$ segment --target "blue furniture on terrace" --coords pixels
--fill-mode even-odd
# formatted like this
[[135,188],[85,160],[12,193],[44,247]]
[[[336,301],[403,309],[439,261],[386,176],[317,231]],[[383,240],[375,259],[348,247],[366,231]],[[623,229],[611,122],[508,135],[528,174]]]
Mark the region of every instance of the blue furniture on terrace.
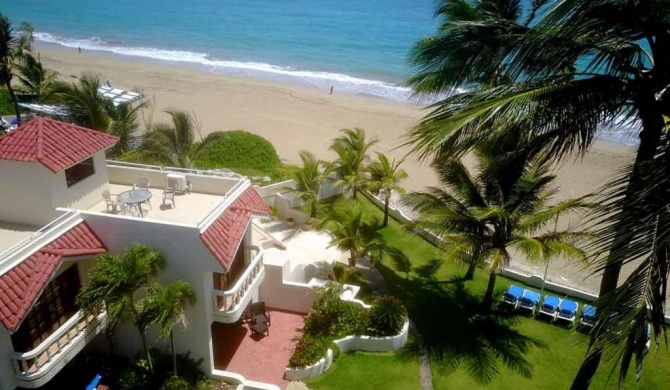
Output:
[[510,306],[514,309],[518,309],[519,301],[524,291],[524,288],[512,284],[504,294],[501,301],[501,304],[505,304]]
[[540,294],[534,291],[530,290],[524,290],[524,291],[519,301],[519,309],[528,310],[534,315],[535,309],[539,302],[540,298]]
[[595,324],[597,319],[596,314],[596,307],[586,304],[583,309],[580,321],[580,326],[587,327],[593,327]]
[[539,316],[546,316],[551,318],[551,321],[554,321],[557,317],[558,312],[561,301],[558,297],[547,295],[544,298],[543,303],[540,307],[539,312]]
[[101,375],[100,374],[96,374],[96,375],[92,381],[86,388],[86,390],[96,390],[99,383],[101,379]]
[[570,327],[574,323],[579,306],[578,303],[568,299],[565,299],[560,302],[557,319],[570,322]]

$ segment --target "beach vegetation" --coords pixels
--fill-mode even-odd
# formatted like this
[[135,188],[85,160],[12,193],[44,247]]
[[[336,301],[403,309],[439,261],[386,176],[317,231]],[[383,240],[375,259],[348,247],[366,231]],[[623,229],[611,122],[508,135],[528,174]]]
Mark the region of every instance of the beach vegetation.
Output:
[[12,100],[8,90],[5,88],[0,88],[0,115],[10,115],[14,113],[14,109]]
[[172,120],[168,123],[159,123],[153,124],[151,129],[145,133],[137,149],[131,151],[121,156],[121,160],[126,161],[145,163],[184,168],[196,168],[196,163],[204,151],[211,146],[214,142],[225,138],[225,133],[219,132],[212,133],[203,138],[199,136],[200,132],[193,117],[186,112],[174,110],[165,111]]
[[57,72],[44,67],[38,57],[30,52],[26,52],[20,62],[15,65],[16,69],[16,75],[21,84],[17,87],[17,91],[20,92],[22,100],[37,103],[44,103],[50,101],[56,92],[59,85]]
[[369,149],[379,141],[376,139],[366,140],[365,130],[360,128],[355,128],[351,129],[341,129],[341,135],[333,140],[330,149],[337,154],[337,158],[333,163],[333,171],[335,177],[333,181],[334,185],[343,189],[346,196],[356,198],[357,193],[364,188],[367,178],[367,173],[365,169],[365,165],[369,159]]
[[241,130],[236,130],[232,131],[221,131],[217,137],[219,138],[203,151],[198,158],[196,165],[200,168],[206,169],[225,168],[231,169],[240,168],[244,168],[253,169],[261,171],[273,169],[281,164],[280,160],[274,147],[268,140],[258,135]]
[[303,165],[291,173],[291,178],[295,183],[295,187],[286,188],[290,193],[308,207],[310,219],[317,217],[317,207],[319,200],[319,196],[322,184],[325,182],[332,171],[332,165],[316,158],[311,152],[305,151],[301,151],[299,155]]
[[400,167],[405,159],[395,160],[391,160],[385,155],[381,153],[377,153],[377,159],[369,164],[366,168],[368,175],[368,180],[366,184],[367,189],[371,191],[375,194],[380,195],[384,201],[384,214],[382,227],[386,227],[388,223],[389,211],[389,205],[392,193],[403,194],[405,190],[400,186],[400,182],[408,176],[405,170]]
[[[525,13],[519,2],[445,0],[438,5],[439,26],[435,34],[420,41],[413,52],[414,73],[409,83],[418,94],[441,97],[431,108],[431,112],[409,134],[409,143],[420,157],[430,159],[463,154],[483,140],[511,133],[519,134],[527,141],[524,147],[545,149],[554,160],[562,160],[575,153],[584,154],[593,143],[599,130],[612,128],[639,135],[634,163],[624,170],[602,191],[605,207],[598,209],[592,221],[600,238],[590,250],[594,273],[602,273],[598,304],[599,321],[591,334],[591,347],[573,383],[573,389],[589,388],[604,353],[621,364],[620,381],[624,381],[634,355],[640,368],[644,357],[633,345],[639,345],[649,322],[657,344],[665,330],[664,321],[667,281],[665,268],[670,230],[670,211],[656,201],[667,188],[665,171],[656,171],[669,156],[666,119],[670,114],[670,68],[666,59],[670,48],[670,4],[665,2],[601,0],[580,0],[568,2],[533,1],[532,5],[546,8]],[[625,282],[618,281],[623,264],[630,264],[634,269]]]
[[16,117],[19,124],[21,120],[20,113],[20,109],[18,105],[18,99],[12,85],[12,81],[14,76],[14,65],[19,59],[23,50],[23,41],[19,35],[17,35],[7,15],[0,13],[0,84],[5,86],[11,99]]
[[589,235],[583,231],[547,229],[548,225],[553,225],[561,215],[588,210],[592,205],[583,199],[567,200],[551,205],[547,205],[556,190],[552,185],[556,177],[548,173],[550,164],[545,154],[533,155],[510,155],[510,146],[515,146],[515,142],[498,141],[478,148],[474,153],[477,163],[476,169],[469,170],[459,159],[438,160],[433,163],[442,187],[431,187],[422,192],[415,192],[405,197],[405,203],[420,215],[413,225],[439,238],[447,260],[469,265],[464,279],[473,279],[475,266],[484,267],[490,278],[484,296],[483,307],[490,310],[493,301],[496,278],[500,270],[509,266],[513,253],[519,253],[532,262],[545,262],[555,256],[585,262],[586,254],[579,246],[587,241]]
[[153,373],[154,369],[145,333],[147,326],[140,314],[141,310],[136,296],[146,294],[147,290],[158,271],[164,268],[166,263],[165,257],[159,252],[154,250],[143,244],[133,244],[125,250],[121,257],[105,253],[98,256],[95,269],[91,272],[89,281],[82,288],[76,298],[76,304],[87,314],[96,314],[103,309],[107,311],[106,333],[111,334],[119,323],[126,321],[133,323],[137,328],[141,339],[149,371]]

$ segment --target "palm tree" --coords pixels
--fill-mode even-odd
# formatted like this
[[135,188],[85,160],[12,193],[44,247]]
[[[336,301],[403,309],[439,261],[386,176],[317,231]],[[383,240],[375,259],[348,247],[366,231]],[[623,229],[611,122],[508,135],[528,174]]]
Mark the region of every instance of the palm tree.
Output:
[[376,223],[367,223],[363,221],[363,211],[357,206],[340,211],[335,211],[329,216],[318,223],[317,228],[321,230],[325,230],[331,237],[330,246],[334,246],[340,250],[349,252],[349,267],[355,267],[357,261],[368,255],[378,257],[383,251],[385,247],[385,243],[382,237],[377,231],[378,227]]
[[17,97],[11,83],[13,76],[12,67],[14,62],[21,51],[20,40],[15,34],[9,19],[5,14],[0,13],[0,83],[6,86],[14,106],[17,121],[19,125],[21,120]]
[[478,172],[474,175],[457,159],[436,162],[434,166],[444,187],[433,187],[424,192],[414,193],[406,197],[405,203],[420,214],[416,226],[440,238],[444,242],[443,248],[450,258],[470,265],[466,278],[472,279],[475,266],[484,266],[489,274],[488,286],[482,304],[485,309],[491,308],[496,278],[500,271],[509,265],[511,258],[511,250],[517,251],[532,261],[546,261],[553,256],[584,260],[586,256],[584,251],[575,246],[589,237],[583,232],[567,231],[543,232],[547,225],[563,214],[586,208],[588,204],[582,199],[564,201],[551,206],[546,205],[554,191],[550,186],[555,178],[548,174],[548,160],[542,156],[529,159],[520,165],[514,160],[506,161],[481,149],[477,151]]
[[157,323],[160,329],[159,338],[163,339],[169,336],[172,356],[173,372],[173,376],[177,376],[176,352],[174,342],[174,326],[179,323],[184,329],[187,325],[187,320],[185,314],[187,304],[194,304],[196,299],[194,289],[188,281],[182,279],[173,282],[165,287],[161,285],[155,285],[151,288],[147,297],[143,300],[141,316],[145,325],[153,323]]
[[151,372],[153,372],[153,365],[140,315],[140,311],[136,299],[136,295],[146,290],[154,276],[165,267],[165,258],[160,252],[153,250],[144,244],[133,244],[119,257],[107,253],[98,256],[96,268],[91,272],[89,282],[83,286],[76,299],[76,304],[86,313],[94,313],[104,308],[107,312],[107,332],[111,333],[117,324],[127,319],[135,324],[138,329],[143,347],[147,356]]
[[123,156],[123,160],[146,162],[184,168],[193,168],[202,152],[214,142],[226,137],[225,132],[213,132],[200,141],[196,141],[195,136],[196,130],[193,118],[186,112],[171,110],[165,111],[171,116],[171,123],[163,123],[155,124],[151,130],[146,133],[138,149]]
[[56,90],[56,99],[67,107],[70,114],[70,120],[79,125],[92,129],[107,132],[111,123],[109,112],[113,109],[113,105],[111,101],[102,96],[99,90],[102,83],[99,75],[92,73],[83,73],[78,81],[62,85]]
[[109,152],[110,157],[115,157],[120,156],[131,151],[133,147],[136,138],[135,134],[139,131],[140,127],[140,119],[139,121],[140,112],[150,106],[149,102],[145,100],[132,105],[127,103],[108,107],[108,114],[111,121],[107,133],[117,136],[119,140]]
[[[465,11],[459,20],[445,19],[433,40],[434,46],[418,46],[413,57],[418,83],[412,84],[419,93],[437,94],[475,87],[472,91],[455,94],[436,103],[432,112],[408,136],[416,152],[426,158],[435,153],[445,155],[463,153],[479,140],[511,131],[545,145],[555,158],[562,158],[572,151],[585,152],[590,147],[599,128],[616,126],[639,135],[640,141],[634,163],[624,176],[612,182],[617,198],[610,198],[607,210],[611,212],[601,242],[608,244],[607,251],[601,251],[599,271],[603,274],[600,290],[601,299],[622,302],[637,299],[637,316],[641,316],[645,305],[653,313],[663,313],[666,294],[636,295],[623,287],[631,285],[628,280],[617,290],[621,265],[644,257],[639,269],[659,269],[662,257],[642,255],[634,243],[651,239],[646,248],[665,248],[660,238],[667,235],[670,225],[634,224],[632,217],[645,221],[664,221],[664,210],[640,203],[639,198],[649,199],[641,191],[657,186],[661,176],[650,172],[666,148],[664,117],[670,115],[670,64],[666,54],[670,49],[670,4],[666,2],[603,0],[576,0],[567,2],[554,2],[542,12],[528,13],[525,24],[502,22],[500,18],[482,17]],[[587,357],[573,385],[574,389],[587,389],[600,361],[603,331],[617,326],[616,321],[625,321],[623,316],[611,316],[609,309],[622,305],[609,304],[599,308],[599,317],[604,325],[595,329]],[[480,69],[477,65],[501,61],[505,65],[501,69],[500,84],[488,85],[476,82]],[[468,9],[472,4],[509,3],[505,1],[466,1],[446,0],[437,14],[445,15],[448,8]],[[666,291],[667,278],[658,278],[647,272],[646,287],[647,291]],[[629,322],[621,331],[632,340],[646,321]],[[458,41],[464,49],[460,51],[461,60],[448,62],[452,46],[447,45]],[[661,315],[650,316],[657,339],[664,328]],[[621,360],[630,363],[632,354],[627,352]],[[536,1],[536,5],[546,5],[548,1]],[[621,370],[622,378],[628,370]]]
[[35,57],[32,53],[26,52],[23,56],[22,61],[16,65],[17,76],[22,85],[18,88],[24,95],[28,95],[32,101],[41,103],[49,100],[55,93],[59,85],[57,72],[44,68],[39,59]]
[[378,142],[377,138],[366,142],[365,130],[359,128],[341,130],[342,135],[334,139],[331,145],[330,149],[337,153],[338,158],[334,163],[333,171],[337,174],[337,179],[333,182],[336,186],[344,188],[346,194],[350,197],[355,199],[357,193],[363,186],[366,181],[364,166],[367,159],[369,158],[368,153],[369,148]]
[[386,227],[388,223],[389,202],[393,192],[404,193],[404,189],[398,184],[408,176],[405,170],[400,168],[405,159],[389,161],[388,157],[381,153],[377,153],[377,159],[368,165],[367,170],[369,174],[368,188],[374,192],[381,194],[384,199],[384,215],[382,227]]
[[322,185],[332,170],[331,165],[323,161],[316,158],[311,152],[305,151],[301,151],[299,155],[302,161],[302,166],[291,175],[296,184],[296,188],[290,188],[289,190],[295,197],[308,205],[310,210],[310,218],[316,218],[317,208],[319,200],[319,192]]

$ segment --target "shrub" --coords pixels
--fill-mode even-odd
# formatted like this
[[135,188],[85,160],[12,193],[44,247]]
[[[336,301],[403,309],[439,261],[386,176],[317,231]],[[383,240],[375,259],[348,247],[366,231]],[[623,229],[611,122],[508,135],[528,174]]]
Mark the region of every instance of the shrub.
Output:
[[325,335],[312,335],[304,333],[296,339],[296,345],[288,363],[290,368],[303,368],[314,364],[326,355],[328,348],[332,341],[332,339]]
[[13,103],[9,94],[8,90],[5,88],[0,88],[0,115],[11,115],[15,114]]
[[164,382],[160,388],[160,390],[191,390],[193,386],[185,379],[177,376],[174,376],[169,378]]
[[368,333],[372,336],[390,336],[397,335],[401,330],[407,316],[406,310],[401,301],[394,297],[390,296],[386,296],[375,300],[369,314],[369,322]]
[[202,153],[199,158],[197,163],[198,167],[205,169],[222,168],[242,168],[262,170],[273,168],[281,165],[279,158],[273,145],[263,137],[241,130],[223,132],[225,137],[211,144],[209,148]]

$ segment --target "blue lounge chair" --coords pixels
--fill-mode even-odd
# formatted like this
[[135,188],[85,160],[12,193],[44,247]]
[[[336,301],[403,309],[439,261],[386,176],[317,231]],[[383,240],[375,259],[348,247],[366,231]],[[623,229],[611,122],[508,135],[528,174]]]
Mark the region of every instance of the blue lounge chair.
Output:
[[97,387],[101,379],[101,375],[100,374],[96,374],[96,375],[92,381],[86,388],[86,390],[95,390]]
[[561,301],[558,297],[546,295],[541,306],[539,310],[539,315],[542,316],[550,317],[552,321],[556,320],[560,305]]
[[510,306],[514,309],[518,309],[519,301],[524,291],[524,288],[512,284],[504,294],[501,301],[501,304],[505,304]]
[[534,315],[535,309],[539,302],[540,298],[540,294],[534,291],[530,290],[524,290],[524,291],[519,301],[519,309],[528,310]]
[[583,309],[580,321],[580,327],[593,327],[595,324],[597,319],[596,316],[596,307],[586,304]]
[[560,302],[557,319],[570,322],[570,327],[574,323],[579,306],[579,303],[566,299],[565,299]]

